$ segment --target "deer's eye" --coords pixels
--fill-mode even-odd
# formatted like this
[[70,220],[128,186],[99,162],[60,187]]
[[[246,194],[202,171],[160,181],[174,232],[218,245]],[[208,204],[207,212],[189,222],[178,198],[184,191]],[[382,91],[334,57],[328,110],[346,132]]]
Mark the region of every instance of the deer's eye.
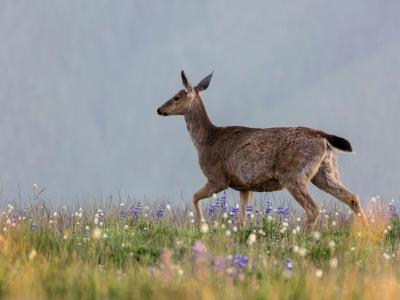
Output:
[[175,96],[173,98],[174,101],[178,101],[179,99],[179,97]]

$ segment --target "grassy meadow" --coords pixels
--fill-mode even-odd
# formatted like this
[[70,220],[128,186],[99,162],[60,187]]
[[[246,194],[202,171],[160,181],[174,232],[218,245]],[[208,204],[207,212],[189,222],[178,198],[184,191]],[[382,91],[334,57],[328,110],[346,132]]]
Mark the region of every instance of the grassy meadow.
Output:
[[165,202],[148,205],[129,198],[125,203],[104,202],[100,207],[68,209],[64,207],[51,208],[37,198],[24,207],[11,203],[2,208],[0,223],[0,297],[12,299],[234,299],[398,299],[400,294],[399,242],[400,236],[400,225],[394,201],[384,201],[376,197],[364,203],[369,219],[369,227],[361,226],[356,217],[344,207],[326,209],[322,207],[318,223],[313,233],[308,235],[302,233],[303,213],[286,206],[278,206],[267,197],[247,208],[248,224],[244,229],[238,225],[238,209],[235,202],[224,193],[217,198],[204,202],[203,208],[207,217],[207,223],[200,226],[196,224],[191,207],[179,208]]

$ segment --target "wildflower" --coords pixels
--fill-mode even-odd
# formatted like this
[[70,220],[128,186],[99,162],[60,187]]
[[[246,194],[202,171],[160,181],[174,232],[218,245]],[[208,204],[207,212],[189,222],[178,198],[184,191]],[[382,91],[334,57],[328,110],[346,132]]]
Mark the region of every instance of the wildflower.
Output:
[[296,218],[297,223],[298,222],[301,222],[301,218],[297,217],[299,218]]
[[246,268],[248,266],[248,262],[249,260],[247,256],[236,255],[233,259],[233,262],[236,267],[237,267],[238,271],[242,271],[242,269]]
[[194,217],[194,214],[191,210],[189,213],[189,217],[192,218]]
[[298,247],[300,246],[295,245],[293,248],[293,252],[296,253],[298,253],[300,248]]
[[208,224],[206,223],[202,223],[200,229],[201,232],[205,234],[208,233],[209,229]]
[[266,215],[270,213],[272,209],[272,204],[270,200],[268,199],[266,199],[265,204],[266,206],[264,212]]
[[338,265],[338,259],[336,257],[332,257],[334,258],[331,258],[329,262],[330,266],[332,269],[336,269]]
[[196,241],[192,248],[193,252],[197,255],[203,255],[207,253],[207,248],[205,244],[201,241]]
[[218,204],[214,203],[210,205],[208,209],[208,214],[211,219],[212,219],[216,218],[218,210]]
[[230,215],[234,217],[238,215],[239,209],[238,207],[233,207],[231,210]]
[[89,226],[85,226],[85,230],[88,231],[90,230],[90,227]]
[[124,227],[125,230],[128,230],[129,226],[129,225],[126,224]]
[[233,232],[237,232],[238,230],[239,229],[235,226],[233,226],[232,230]]
[[389,208],[391,215],[392,218],[397,219],[398,219],[398,215],[397,210],[393,202],[393,201],[389,203]]
[[335,247],[335,242],[332,240],[330,240],[328,244],[331,249],[334,249]]
[[246,206],[245,211],[246,209],[246,214],[249,215],[253,212],[253,207],[251,206]]
[[226,219],[228,218],[228,215],[225,211],[223,214],[223,218]]
[[37,251],[34,249],[32,249],[28,257],[30,261],[31,260],[32,261],[37,255]]
[[142,211],[142,204],[139,202],[134,205],[130,207],[130,213],[132,218],[135,219],[139,217],[141,215]]
[[334,227],[337,225],[335,220],[334,222],[333,220],[332,225]]
[[293,270],[293,264],[291,259],[289,258],[287,258],[284,263],[285,268],[286,270],[291,271]]
[[56,212],[55,213],[54,211],[53,216],[55,219],[58,215],[58,213]]
[[383,258],[384,256],[385,260],[390,260],[391,256],[387,253],[385,253],[387,252],[383,253]]
[[120,207],[124,207],[124,203],[122,201],[120,204]]
[[317,269],[315,273],[315,274],[317,278],[321,278],[323,275],[323,271],[321,269]]
[[226,230],[225,234],[226,236],[230,236],[231,235],[231,231],[230,230]]
[[290,213],[290,211],[288,207],[284,208],[286,207],[279,207],[277,210],[277,215],[281,217],[288,217]]
[[302,258],[303,257],[306,255],[307,251],[305,248],[301,247],[299,250],[299,254]]
[[217,194],[215,193],[214,192],[212,196],[215,200],[217,198]]
[[160,205],[157,210],[156,213],[158,218],[162,218],[163,217],[165,213],[165,209],[163,205]]
[[105,232],[102,237],[104,238],[102,239],[106,239],[108,236]]
[[312,235],[315,240],[319,240],[321,238],[321,234],[317,231],[314,231],[312,234]]
[[38,229],[38,225],[36,223],[32,223],[31,226],[31,230],[34,230]]
[[372,203],[376,203],[376,197],[372,197],[371,200]]
[[253,245],[256,241],[256,234],[252,233],[251,233],[248,238],[248,243],[249,245]]
[[102,231],[100,228],[96,227],[93,231],[92,238],[95,240],[99,239],[101,237]]
[[169,212],[171,209],[171,208],[170,204],[168,204],[167,203],[166,208]]
[[218,200],[217,198],[217,202],[219,202],[219,207],[221,212],[225,213],[226,212],[227,204],[227,198],[225,190],[222,195]]

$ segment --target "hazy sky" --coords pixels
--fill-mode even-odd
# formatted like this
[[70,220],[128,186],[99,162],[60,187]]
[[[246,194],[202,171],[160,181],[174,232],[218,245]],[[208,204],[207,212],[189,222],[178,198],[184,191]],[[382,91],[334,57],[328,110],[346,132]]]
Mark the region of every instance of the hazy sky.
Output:
[[179,73],[183,68],[194,84],[211,71],[215,71],[213,81],[204,95],[204,101],[212,121],[218,125],[240,125],[264,127],[302,125],[318,128],[350,139],[356,151],[355,155],[342,154],[340,158],[343,181],[354,191],[366,198],[377,193],[386,197],[398,197],[400,182],[399,130],[400,94],[400,1],[185,1],[66,1],[25,1],[5,0],[0,2],[0,179],[4,197],[11,200],[17,193],[19,184],[25,197],[34,183],[47,188],[45,197],[51,201],[60,202],[115,192],[157,199],[184,199],[189,203],[192,194],[206,182],[197,164],[197,156],[182,117],[161,118],[156,115],[156,108],[181,88]]

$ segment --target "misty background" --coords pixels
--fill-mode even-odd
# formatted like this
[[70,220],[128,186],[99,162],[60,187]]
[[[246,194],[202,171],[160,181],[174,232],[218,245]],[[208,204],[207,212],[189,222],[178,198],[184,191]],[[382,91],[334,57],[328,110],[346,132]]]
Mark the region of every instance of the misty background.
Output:
[[400,1],[341,1],[102,1],[98,0],[78,1],[22,1],[0,1],[0,179],[3,201],[13,200],[20,192],[23,198],[28,196],[34,183],[46,188],[43,198],[56,203],[72,202],[101,194],[119,193],[159,200],[190,202],[191,195],[206,182],[197,163],[197,154],[181,117],[162,118],[156,115],[156,109],[182,87],[179,73],[182,68],[194,84],[214,70],[214,78],[203,98],[210,117],[216,125],[243,125],[255,127],[292,126],[300,125],[318,128],[349,139],[357,154],[340,154],[342,180],[351,190],[358,193],[365,199],[377,194],[387,198],[398,197],[400,180],[399,132],[400,92]]

